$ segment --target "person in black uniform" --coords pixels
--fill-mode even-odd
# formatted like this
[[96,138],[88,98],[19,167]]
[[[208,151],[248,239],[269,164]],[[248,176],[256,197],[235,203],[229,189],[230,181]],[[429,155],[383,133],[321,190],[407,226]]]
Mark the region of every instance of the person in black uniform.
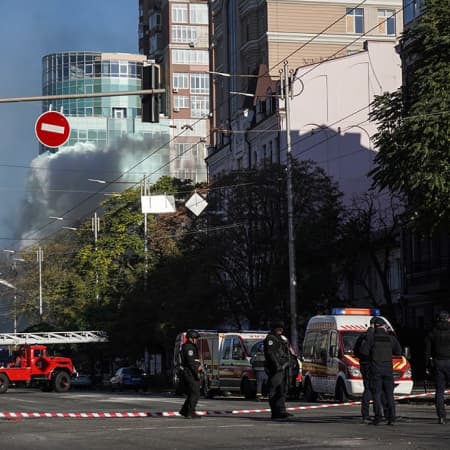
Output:
[[200,373],[203,369],[199,359],[198,349],[196,343],[200,333],[194,330],[188,330],[186,334],[187,342],[182,345],[181,352],[181,366],[182,370],[181,374],[183,383],[187,397],[179,413],[187,419],[196,418],[201,418],[201,416],[196,414],[195,409],[200,397]]
[[382,318],[375,317],[370,320],[374,327],[368,329],[366,338],[361,347],[362,353],[370,355],[370,378],[371,388],[374,399],[374,408],[375,416],[373,424],[378,425],[382,419],[383,413],[383,407],[382,396],[384,393],[386,405],[385,411],[388,425],[394,425],[396,418],[394,396],[394,381],[392,361],[392,355],[402,355],[402,349],[397,339],[394,335],[388,333],[388,326]]
[[[362,423],[369,423],[370,418],[369,406],[372,399],[372,395],[370,383],[370,359],[368,354],[362,354],[361,348],[367,336],[367,332],[363,332],[365,333],[361,333],[356,342],[354,348],[354,354],[359,360],[361,376],[362,376],[364,389],[363,394],[361,400],[361,407]],[[372,323],[369,327],[373,327]]]
[[450,382],[450,317],[448,311],[440,311],[437,323],[426,339],[426,355],[427,369],[433,369],[434,371],[436,385],[435,404],[439,424],[446,424],[446,413],[444,396],[446,383]]
[[286,378],[289,373],[290,358],[289,343],[286,337],[282,336],[284,329],[284,323],[276,323],[264,340],[264,352],[266,363],[266,371],[268,375],[269,401],[272,419],[284,419],[292,416],[292,414],[287,413],[285,405],[286,397]]

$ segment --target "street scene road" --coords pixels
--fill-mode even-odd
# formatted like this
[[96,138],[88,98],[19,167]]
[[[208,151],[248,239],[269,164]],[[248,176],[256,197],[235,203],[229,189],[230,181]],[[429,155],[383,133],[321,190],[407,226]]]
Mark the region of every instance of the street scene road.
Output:
[[[427,400],[397,404],[398,420],[395,426],[360,424],[359,405],[292,411],[294,416],[288,420],[271,421],[269,412],[225,414],[224,411],[237,411],[269,408],[267,402],[254,402],[235,397],[200,400],[198,411],[215,411],[217,415],[205,416],[200,420],[188,420],[178,417],[111,418],[4,418],[4,412],[33,412],[46,413],[69,412],[75,413],[84,412],[112,413],[123,412],[177,412],[184,398],[170,394],[130,393],[116,393],[96,391],[72,391],[62,394],[51,394],[29,389],[13,389],[0,397],[0,433],[3,447],[10,450],[35,449],[99,449],[198,449],[337,449],[354,448],[375,449],[388,447],[398,449],[447,449],[450,425],[438,425],[433,404]],[[301,401],[287,403],[288,409],[309,404]],[[314,405],[328,405],[325,401]]]

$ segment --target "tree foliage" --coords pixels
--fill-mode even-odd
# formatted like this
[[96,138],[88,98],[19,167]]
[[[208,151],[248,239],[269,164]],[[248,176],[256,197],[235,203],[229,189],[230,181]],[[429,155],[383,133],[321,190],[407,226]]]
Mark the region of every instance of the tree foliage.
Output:
[[412,220],[419,226],[427,228],[436,228],[450,219],[450,85],[450,11],[449,1],[435,0],[426,0],[424,14],[404,32],[401,42],[401,46],[406,70],[405,86],[396,92],[383,95],[375,99],[371,116],[380,126],[374,139],[379,151],[375,159],[376,166],[371,173],[375,185],[382,189],[388,187],[392,192],[402,196],[407,206],[408,220]]
[[[212,209],[209,225],[213,230],[209,244],[215,249],[215,278],[222,306],[228,312],[227,317],[239,325],[242,319],[246,319],[252,327],[266,326],[276,316],[287,319],[289,312],[288,304],[289,292],[288,239],[286,200],[286,172],[283,166],[271,165],[257,171],[230,174],[221,179],[220,183],[213,186]],[[293,167],[294,223],[295,227],[298,283],[298,311],[306,314],[324,306],[335,297],[336,285],[332,269],[334,252],[333,247],[336,241],[341,212],[340,193],[323,171],[309,162],[294,162]]]

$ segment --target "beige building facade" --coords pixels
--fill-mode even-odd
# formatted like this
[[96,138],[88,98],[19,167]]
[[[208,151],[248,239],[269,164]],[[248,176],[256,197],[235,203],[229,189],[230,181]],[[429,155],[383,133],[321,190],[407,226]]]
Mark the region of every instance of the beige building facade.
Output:
[[192,1],[188,0],[139,0],[139,51],[160,66],[161,87],[166,89],[166,93],[162,97],[161,113],[170,120],[170,175],[182,179],[190,179],[197,183],[207,179],[205,160],[206,154],[206,144],[209,132],[210,94],[209,54],[209,13],[207,0]]

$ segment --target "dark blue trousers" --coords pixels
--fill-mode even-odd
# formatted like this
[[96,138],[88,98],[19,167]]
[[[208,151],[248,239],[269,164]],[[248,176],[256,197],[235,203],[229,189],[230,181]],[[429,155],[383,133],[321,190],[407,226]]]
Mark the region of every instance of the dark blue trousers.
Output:
[[286,402],[286,375],[285,371],[280,371],[275,373],[269,374],[268,386],[269,388],[269,404],[271,409],[272,417],[276,417],[282,414],[286,413],[285,400]]
[[[381,420],[383,416],[383,410],[384,408],[386,419],[391,421],[395,421],[396,415],[394,397],[394,382],[392,362],[384,362],[380,363],[372,362],[370,368],[371,391],[373,395],[375,419]],[[383,396],[384,394],[385,405],[383,409]]]
[[450,360],[435,360],[435,378],[436,386],[435,401],[436,411],[439,418],[446,418],[446,414],[444,394],[446,384],[450,382]]

